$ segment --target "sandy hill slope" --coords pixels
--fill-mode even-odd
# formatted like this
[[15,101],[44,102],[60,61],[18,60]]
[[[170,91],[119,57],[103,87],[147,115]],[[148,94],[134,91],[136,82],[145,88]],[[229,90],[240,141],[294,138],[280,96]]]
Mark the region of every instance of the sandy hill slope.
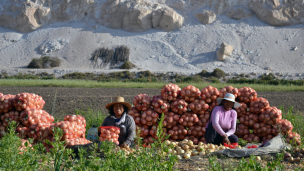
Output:
[[[79,71],[84,72],[107,72],[118,71],[119,69],[100,68],[93,65],[90,58],[95,49],[102,47],[113,48],[119,45],[127,45],[130,49],[130,59],[137,67],[130,71],[147,70],[158,72],[167,72],[172,71],[187,74],[194,74],[204,69],[211,72],[214,68],[219,68],[229,73],[250,73],[254,72],[259,74],[271,72],[275,73],[279,72],[286,76],[298,76],[298,80],[304,73],[304,24],[303,11],[297,10],[302,4],[296,0],[293,5],[283,1],[270,0],[265,2],[255,0],[221,1],[183,1],[123,0],[75,0],[63,3],[40,0],[35,2],[18,0],[16,5],[7,0],[0,0],[2,7],[0,7],[0,54],[0,69],[9,73],[24,72],[28,71],[26,67],[32,59],[45,55],[60,57],[63,62],[61,66],[56,68],[41,70],[60,75],[69,72]],[[230,44],[234,49],[232,55],[223,61],[218,61],[215,53],[223,42]],[[216,20],[209,24],[202,24],[205,18],[199,18],[197,14],[203,14],[205,10],[212,11],[216,16]]]

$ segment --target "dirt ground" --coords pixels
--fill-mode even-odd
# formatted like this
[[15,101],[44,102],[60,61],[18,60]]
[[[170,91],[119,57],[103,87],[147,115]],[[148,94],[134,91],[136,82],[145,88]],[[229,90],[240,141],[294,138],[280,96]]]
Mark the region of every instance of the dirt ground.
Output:
[[[113,97],[118,96],[123,96],[127,102],[132,103],[133,97],[139,94],[146,94],[150,96],[159,95],[160,93],[160,89],[129,88],[77,88],[55,87],[0,87],[0,91],[4,94],[16,94],[25,92],[38,94],[38,95],[42,96],[46,103],[44,108],[48,113],[52,114],[56,117],[65,114],[74,114],[76,109],[86,110],[89,108],[95,110],[100,110],[104,113],[108,113],[105,109],[105,105],[110,102]],[[278,107],[282,104],[286,109],[293,105],[295,111],[299,111],[304,113],[304,101],[302,100],[304,96],[304,92],[258,92],[258,96],[266,98],[270,103],[270,105]]]

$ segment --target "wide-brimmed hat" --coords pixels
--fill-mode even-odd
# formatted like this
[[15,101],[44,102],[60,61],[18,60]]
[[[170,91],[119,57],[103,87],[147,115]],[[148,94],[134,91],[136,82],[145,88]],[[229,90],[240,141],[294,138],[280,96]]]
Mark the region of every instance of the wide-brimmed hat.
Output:
[[123,97],[117,96],[119,97],[114,97],[112,103],[110,103],[105,106],[107,108],[105,109],[110,109],[110,107],[111,107],[115,104],[122,104],[128,108],[130,111],[132,108],[132,106],[127,102],[125,102]]
[[240,107],[241,105],[241,104],[235,101],[235,96],[233,94],[229,93],[227,93],[224,98],[217,98],[218,105],[219,104],[221,104],[223,99],[233,102],[234,102],[234,108]]

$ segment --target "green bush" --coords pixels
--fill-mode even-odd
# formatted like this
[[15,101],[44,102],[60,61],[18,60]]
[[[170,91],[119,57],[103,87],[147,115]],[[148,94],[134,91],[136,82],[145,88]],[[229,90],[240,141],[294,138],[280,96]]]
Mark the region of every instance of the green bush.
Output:
[[201,71],[201,72],[196,75],[199,75],[203,77],[210,77],[211,75],[208,71],[204,70]]
[[214,70],[211,74],[213,76],[218,78],[225,77],[225,72],[220,69],[217,68],[215,69]]
[[33,60],[28,64],[28,68],[48,68],[57,67],[61,65],[61,60],[57,57],[41,56],[43,57],[31,59]]
[[132,63],[133,62],[128,61],[124,62],[124,64],[119,68],[122,69],[132,69],[136,66]]

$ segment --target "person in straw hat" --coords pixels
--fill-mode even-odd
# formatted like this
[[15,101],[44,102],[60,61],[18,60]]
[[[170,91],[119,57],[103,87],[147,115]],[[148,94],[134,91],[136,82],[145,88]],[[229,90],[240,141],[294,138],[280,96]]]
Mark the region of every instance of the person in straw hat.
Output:
[[[228,144],[233,143],[238,143],[239,140],[237,136],[233,134],[236,132],[237,112],[233,109],[240,106],[240,103],[235,102],[235,97],[233,94],[227,93],[224,98],[217,98],[217,101],[219,105],[214,108],[209,119],[208,125],[206,127],[206,132],[205,136],[207,143],[212,143],[218,145],[224,143]],[[214,132],[214,136],[208,136],[207,138],[208,133],[207,132],[209,131]]]
[[108,104],[105,106],[109,111],[110,116],[106,117],[103,123],[102,122],[102,126],[115,126],[120,128],[120,132],[118,140],[119,142],[119,146],[124,147],[129,147],[134,145],[134,140],[136,133],[135,134],[136,127],[134,119],[129,115],[128,116],[128,112],[132,107],[129,103],[125,102],[123,97],[113,97],[113,102]]

